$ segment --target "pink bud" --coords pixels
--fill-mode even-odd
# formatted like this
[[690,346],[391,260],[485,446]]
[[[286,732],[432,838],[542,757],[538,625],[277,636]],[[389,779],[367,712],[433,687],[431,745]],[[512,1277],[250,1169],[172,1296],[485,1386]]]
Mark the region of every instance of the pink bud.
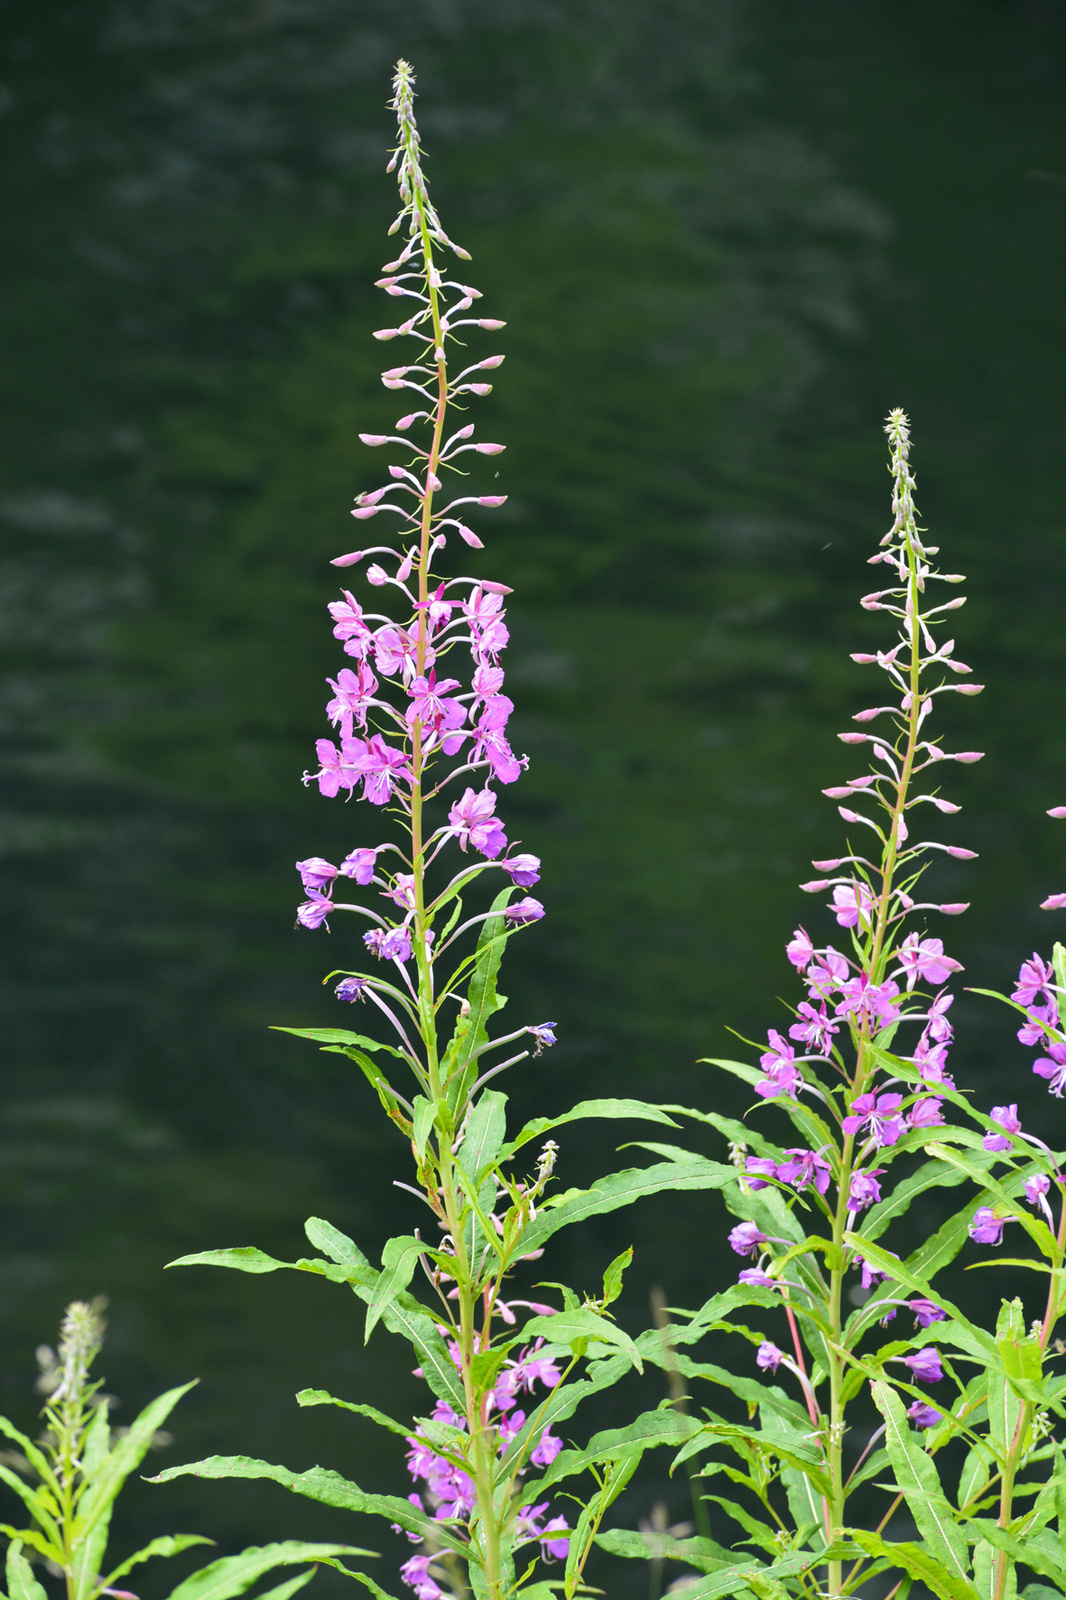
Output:
[[477,504],[488,507],[497,507],[503,504],[508,497],[504,495],[498,496],[483,496],[477,498]]
[[413,558],[409,555],[401,564],[397,571],[396,577],[398,581],[405,582],[410,575],[413,567]]
[[487,580],[481,582],[480,587],[487,592],[503,595],[509,594],[513,592],[512,588],[501,583]]
[[1055,894],[1050,896],[1041,903],[1041,909],[1054,910],[1061,909],[1066,907],[1066,894]]
[[384,570],[380,565],[375,563],[368,568],[366,574],[368,582],[375,586],[381,586],[387,583],[388,579]]
[[492,392],[492,385],[485,383],[472,383],[467,386],[470,391],[480,396],[485,396]]
[[356,504],[361,506],[368,505],[376,505],[383,497],[387,491],[387,486],[375,490],[362,493],[356,497]]
[[949,903],[941,904],[938,908],[941,913],[949,915],[956,915],[964,913],[969,907],[969,903]]
[[1048,809],[1047,814],[1051,817],[1057,819],[1066,818],[1066,806],[1058,806]]
[[408,366],[403,366],[393,369],[388,369],[382,373],[382,378],[391,380],[404,377],[410,369]]
[[838,739],[848,744],[856,744],[868,741],[869,736],[861,733],[853,732],[842,732],[838,734]]
[[830,788],[826,788],[822,790],[823,794],[830,798],[837,800],[846,798],[851,794],[852,790],[847,786],[838,786]]
[[503,363],[505,356],[501,354],[487,358],[476,364],[475,370],[484,369],[492,369],[497,367]]
[[475,425],[472,423],[467,425],[457,432],[454,438],[461,439],[469,438],[473,434]]
[[418,413],[412,413],[406,415],[397,421],[395,425],[398,430],[406,431],[417,418]]
[[864,653],[851,653],[851,659],[859,664],[873,664],[877,659],[875,655]]
[[966,603],[966,596],[960,596],[944,604],[940,609],[944,610],[949,609],[954,610],[959,608]]
[[458,531],[461,537],[469,546],[476,549],[480,549],[484,548],[483,541],[467,527],[460,523],[458,526]]
[[877,717],[887,708],[883,707],[875,707],[866,709],[854,714],[852,720],[862,723],[870,721]]
[[958,762],[966,764],[973,764],[983,759],[984,752],[963,752],[955,754],[954,759]]
[[930,797],[938,810],[943,814],[957,814],[962,808],[956,804],[938,797]]
[[851,823],[857,823],[865,821],[865,818],[851,810],[842,806],[838,806],[838,812],[845,821]]
[[388,329],[377,330],[373,332],[373,337],[378,340],[383,341],[387,341],[396,337],[400,331],[397,327]]
[[330,564],[340,567],[346,567],[357,563],[363,558],[363,552],[355,551],[337,558],[332,558]]
[[362,520],[366,519],[376,514],[379,508],[374,504],[369,506],[357,507],[352,510],[351,515],[357,519]]
[[474,447],[476,452],[488,455],[494,455],[502,452],[506,447],[500,444],[484,442],[486,443],[477,443]]
[[483,329],[491,331],[496,331],[500,330],[506,326],[506,322],[498,319],[491,319],[487,318],[478,320],[478,326]]
[[388,471],[394,480],[402,479],[406,476],[406,472],[404,468],[395,464],[389,464]]
[[946,849],[946,853],[956,859],[965,860],[977,859],[978,853],[961,847],[949,846]]
[[830,885],[829,880],[822,879],[810,881],[799,886],[803,892],[812,893],[816,893],[826,890]]
[[391,378],[383,374],[382,377],[382,382],[385,387],[391,390],[394,390],[404,386],[402,380]]
[[833,871],[840,867],[843,863],[842,858],[833,858],[835,859],[817,860],[812,861],[812,865],[823,871]]
[[387,436],[364,433],[360,433],[359,438],[365,445],[374,447],[382,445],[388,442]]
[[878,595],[882,592],[877,592],[861,598],[860,604],[864,609],[871,610],[883,609],[879,602]]
[[984,691],[984,684],[961,684],[955,686],[955,692],[965,695],[977,695]]

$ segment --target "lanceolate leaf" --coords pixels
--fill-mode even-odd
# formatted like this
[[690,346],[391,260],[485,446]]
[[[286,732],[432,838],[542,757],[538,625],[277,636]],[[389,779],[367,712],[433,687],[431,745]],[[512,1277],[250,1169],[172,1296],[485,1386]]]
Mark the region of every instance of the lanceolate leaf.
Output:
[[296,1396],[297,1404],[302,1407],[308,1407],[326,1404],[336,1406],[366,1417],[389,1431],[406,1438],[413,1432],[413,1425],[400,1423],[373,1407],[368,1405],[341,1400],[322,1390],[306,1389],[298,1392]]
[[499,1157],[506,1127],[505,1114],[507,1099],[505,1094],[490,1090],[482,1093],[469,1115],[462,1143],[458,1155],[458,1162],[473,1184],[477,1185],[484,1176],[485,1172]]
[[488,917],[482,926],[467,995],[468,1012],[460,1017],[443,1061],[443,1068],[451,1106],[455,1111],[465,1098],[473,1078],[470,1062],[470,1054],[488,1041],[487,1022],[501,1006],[496,987],[496,979],[508,935],[502,913],[513,891],[509,885],[495,897]]
[[384,1247],[382,1256],[383,1268],[367,1301],[364,1343],[368,1341],[374,1327],[381,1316],[409,1285],[416,1269],[419,1256],[426,1252],[427,1247],[424,1241],[410,1236],[398,1236],[388,1241]]
[[[430,1536],[449,1548],[461,1550],[465,1547],[445,1526],[420,1512],[405,1498],[368,1493],[334,1472],[316,1466],[300,1474],[284,1467],[245,1457],[213,1456],[198,1462],[166,1469],[148,1481],[160,1483],[188,1475],[211,1479],[268,1479],[310,1499],[345,1510],[382,1516],[422,1538]],[[169,1600],[217,1600],[213,1597],[186,1592],[186,1585],[181,1585]],[[319,1559],[308,1554],[292,1556],[292,1560]],[[330,1547],[330,1553],[343,1553],[343,1547]],[[303,1546],[305,1552],[315,1547]]]
[[630,1336],[609,1319],[585,1308],[532,1318],[522,1326],[522,1338],[542,1338],[550,1344],[561,1345],[572,1349],[579,1340],[586,1346],[591,1343],[604,1343],[625,1351],[639,1371],[644,1371],[638,1347]]
[[955,1521],[933,1461],[912,1434],[903,1405],[894,1390],[887,1383],[875,1382],[871,1387],[874,1400],[885,1421],[885,1444],[897,1484],[931,1554],[958,1579],[968,1582],[969,1562],[966,1540]]
[[674,1127],[679,1125],[668,1113],[673,1108],[659,1107],[634,1099],[620,1099],[604,1098],[580,1102],[568,1111],[554,1117],[542,1117],[525,1124],[516,1136],[500,1152],[501,1161],[509,1159],[524,1145],[558,1127],[577,1120],[593,1119],[614,1120],[626,1119],[659,1123]]
[[704,1573],[713,1573],[734,1567],[751,1558],[731,1552],[707,1538],[674,1539],[665,1534],[636,1532],[626,1529],[612,1529],[598,1535],[595,1543],[610,1553],[620,1557],[645,1560],[667,1559],[684,1562]]
[[136,1565],[157,1556],[169,1558],[197,1544],[214,1544],[212,1540],[203,1536],[190,1535],[158,1536],[123,1562],[105,1577],[100,1579],[100,1588],[110,1588]]
[[196,1572],[173,1590],[168,1600],[229,1600],[243,1593],[265,1573],[279,1566],[315,1561],[335,1565],[339,1556],[373,1556],[376,1552],[339,1544],[317,1544],[294,1540],[258,1547],[251,1547],[237,1555],[221,1558]]
[[885,1560],[892,1566],[900,1568],[911,1577],[924,1583],[941,1600],[983,1600],[977,1589],[968,1579],[960,1578],[948,1570],[922,1547],[909,1542],[889,1543],[875,1534],[860,1530],[852,1530],[851,1536],[855,1542],[871,1555]]
[[6,1566],[6,1575],[8,1587],[8,1600],[48,1600],[47,1593],[34,1576],[29,1562],[22,1554],[21,1542],[16,1539],[9,1544]]
[[596,1215],[619,1209],[645,1196],[669,1190],[681,1191],[720,1188],[736,1179],[735,1169],[719,1163],[700,1159],[686,1163],[666,1161],[645,1169],[627,1169],[600,1180],[589,1189],[563,1196],[560,1204],[543,1209],[521,1235],[519,1249],[522,1256],[539,1247],[555,1233],[564,1227]]
[[401,1060],[407,1060],[402,1051],[393,1046],[347,1030],[328,1028],[317,1028],[306,1029],[286,1027],[275,1027],[270,1031],[280,1031],[325,1045],[353,1048],[374,1052],[384,1051]]

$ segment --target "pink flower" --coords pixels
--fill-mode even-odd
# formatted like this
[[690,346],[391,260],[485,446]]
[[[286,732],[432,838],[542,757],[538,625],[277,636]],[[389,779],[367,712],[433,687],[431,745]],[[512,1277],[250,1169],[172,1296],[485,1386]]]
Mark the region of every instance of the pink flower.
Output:
[[871,1092],[856,1097],[851,1106],[851,1114],[843,1119],[842,1127],[845,1134],[855,1136],[865,1132],[877,1147],[895,1144],[906,1129],[905,1119],[899,1115],[899,1108],[902,1102],[902,1094],[883,1094],[878,1096]]
[[1048,1081],[1049,1090],[1055,1097],[1062,1098],[1066,1084],[1066,1044],[1053,1042],[1048,1045],[1049,1057],[1040,1057],[1033,1063],[1033,1072]]
[[993,1107],[990,1116],[992,1121],[1004,1129],[1004,1134],[986,1133],[982,1141],[984,1149],[991,1152],[1001,1152],[1012,1149],[1015,1141],[1005,1135],[1016,1134],[1021,1131],[1021,1124],[1017,1114],[1017,1104]]
[[330,898],[316,890],[312,889],[308,900],[298,907],[297,918],[299,924],[309,929],[316,929],[324,924],[328,928],[327,918],[334,908]]
[[940,985],[946,982],[951,973],[962,970],[960,963],[944,955],[942,940],[934,938],[922,940],[913,932],[905,940],[898,952],[898,959],[907,976],[907,990],[913,990],[916,981],[920,978],[934,985]]
[[1027,1008],[1036,1003],[1038,995],[1043,997],[1044,1003],[1054,1003],[1050,987],[1054,980],[1054,970],[1050,963],[1045,963],[1035,951],[1030,960],[1022,962],[1016,987],[1012,994],[1011,998]]
[[449,822],[461,849],[466,850],[468,843],[476,850],[490,859],[495,859],[506,846],[507,842],[501,820],[494,816],[497,795],[487,787],[478,793],[468,787],[460,800],[453,804],[449,813]]
[[861,920],[868,922],[875,903],[873,895],[866,885],[858,882],[845,885],[839,885],[834,888],[832,909],[840,926],[848,928],[857,926]]
[[791,941],[786,947],[786,954],[790,962],[798,971],[804,972],[814,956],[814,949],[810,938],[802,928],[796,928]]

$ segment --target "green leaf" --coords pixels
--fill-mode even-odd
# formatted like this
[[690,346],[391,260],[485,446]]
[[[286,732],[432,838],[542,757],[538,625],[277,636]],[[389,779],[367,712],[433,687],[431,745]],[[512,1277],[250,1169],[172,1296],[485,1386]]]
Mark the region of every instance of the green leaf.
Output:
[[279,1031],[325,1045],[348,1047],[374,1052],[384,1051],[401,1060],[407,1059],[401,1050],[393,1046],[347,1030],[331,1028],[318,1028],[306,1029],[275,1026],[270,1031]]
[[633,1247],[628,1247],[614,1259],[604,1271],[602,1305],[612,1304],[621,1294],[624,1274],[633,1259]]
[[923,1582],[941,1600],[981,1600],[978,1590],[968,1579],[961,1579],[950,1572],[921,1547],[909,1542],[889,1543],[875,1534],[860,1530],[850,1530],[850,1537],[867,1553],[888,1562],[891,1566],[902,1569],[911,1577]]
[[417,1095],[412,1103],[412,1137],[419,1166],[424,1162],[427,1142],[432,1129],[436,1113],[436,1106],[423,1095]]
[[81,1596],[90,1592],[101,1566],[113,1503],[129,1475],[141,1462],[153,1443],[155,1435],[180,1399],[194,1387],[198,1379],[162,1394],[145,1407],[99,1464],[78,1506],[77,1533],[72,1554],[71,1573],[76,1593]]
[[649,1195],[670,1190],[680,1191],[721,1188],[735,1180],[736,1174],[733,1168],[712,1161],[694,1159],[689,1163],[667,1161],[645,1168],[626,1169],[599,1180],[589,1189],[572,1192],[561,1197],[560,1203],[542,1208],[537,1217],[521,1234],[518,1248],[523,1256],[540,1246],[562,1228],[600,1214],[619,1209]]
[[202,1265],[226,1267],[252,1274],[262,1274],[283,1269],[291,1269],[293,1264],[280,1261],[251,1246],[224,1248],[187,1255],[167,1263],[166,1269],[183,1266]]
[[326,1404],[336,1406],[366,1417],[389,1431],[406,1438],[413,1432],[412,1423],[403,1424],[394,1420],[372,1406],[341,1400],[321,1389],[305,1389],[297,1393],[296,1398],[297,1404],[302,1407],[308,1407]]
[[871,1386],[873,1398],[885,1421],[885,1445],[896,1481],[910,1511],[933,1556],[955,1577],[968,1584],[969,1560],[966,1540],[956,1523],[932,1459],[917,1442],[910,1428],[904,1407],[896,1392],[885,1382],[874,1382]]
[[55,1551],[62,1552],[62,1534],[56,1522],[44,1507],[42,1489],[32,1489],[7,1466],[0,1464],[0,1483],[4,1483],[16,1493],[23,1502],[32,1517],[46,1534]]
[[1060,1556],[1059,1560],[1054,1560],[1051,1553],[1038,1539],[1027,1539],[1022,1543],[990,1518],[973,1518],[965,1523],[966,1528],[1009,1556],[1013,1562],[1021,1564],[1054,1581],[1059,1587],[1060,1594],[1066,1593],[1066,1565]]
[[457,1161],[476,1189],[499,1156],[506,1128],[506,1094],[491,1090],[483,1093],[469,1113],[462,1144],[457,1155]]
[[660,1123],[674,1127],[679,1126],[667,1112],[671,1109],[652,1105],[636,1099],[616,1098],[584,1100],[557,1117],[540,1117],[525,1124],[516,1136],[500,1152],[501,1161],[510,1159],[521,1147],[542,1135],[570,1122],[587,1119],[617,1120],[628,1119]]
[[806,1474],[820,1495],[830,1495],[831,1488],[824,1470],[824,1458],[822,1452],[798,1438],[767,1427],[757,1430],[717,1420],[702,1425],[675,1458],[675,1467],[718,1440],[728,1443],[733,1440],[743,1441],[765,1457],[774,1458]]
[[368,1300],[363,1344],[367,1343],[375,1325],[385,1311],[409,1285],[417,1267],[419,1257],[427,1251],[426,1242],[412,1236],[397,1236],[386,1242],[382,1252],[383,1271],[379,1275]]
[[99,1589],[110,1588],[136,1565],[158,1556],[166,1558],[174,1556],[195,1545],[212,1545],[214,1541],[203,1536],[188,1535],[158,1536],[124,1561],[109,1574],[99,1580]]
[[636,1344],[631,1337],[610,1320],[586,1308],[560,1312],[547,1316],[536,1316],[523,1324],[521,1338],[524,1343],[529,1337],[540,1337],[552,1345],[559,1345],[574,1351],[577,1344],[582,1347],[574,1353],[583,1355],[589,1341],[608,1344],[626,1352],[639,1372],[643,1372],[643,1364]]
[[502,913],[513,892],[513,886],[509,886],[496,896],[480,932],[474,960],[474,969],[468,988],[465,1014],[461,1015],[442,1062],[443,1077],[453,1111],[458,1112],[468,1093],[476,1071],[476,1061],[470,1062],[472,1053],[488,1042],[487,1022],[502,1004],[496,987],[496,980],[508,934]]
[[[288,1600],[309,1582],[314,1576],[317,1568],[313,1566],[305,1572],[298,1574],[294,1577],[261,1593],[255,1600]],[[347,1571],[339,1562],[331,1561],[328,1564],[343,1571]]]
[[583,1470],[593,1464],[630,1457],[635,1450],[640,1455],[646,1449],[662,1445],[679,1445],[700,1430],[701,1424],[696,1420],[666,1405],[653,1411],[642,1413],[626,1426],[602,1431],[594,1435],[583,1449],[565,1449],[555,1459],[533,1487],[537,1494],[563,1479]]
[[[942,1308],[960,1329],[964,1329],[988,1359],[996,1356],[994,1341],[981,1329],[972,1324],[958,1308],[935,1291],[925,1277],[912,1269],[910,1261],[904,1262],[861,1236],[847,1232],[844,1241],[854,1246],[870,1264],[887,1273],[891,1281],[886,1290],[893,1284],[905,1286],[921,1297],[930,1299]],[[876,1297],[860,1309],[868,1315],[849,1318],[847,1333],[850,1342],[854,1342],[867,1325],[883,1314],[878,1310],[880,1297]]]
[[243,1593],[265,1573],[278,1566],[302,1563],[307,1561],[322,1562],[334,1566],[338,1564],[335,1558],[345,1555],[373,1556],[375,1552],[340,1544],[318,1544],[292,1539],[261,1547],[250,1547],[237,1555],[220,1558],[193,1574],[172,1591],[169,1600],[229,1600]]
[[666,1559],[686,1562],[701,1572],[710,1573],[726,1567],[733,1567],[746,1558],[729,1551],[708,1538],[675,1539],[665,1533],[649,1533],[618,1528],[601,1532],[594,1542],[609,1553],[619,1557],[646,1561]]
[[[383,1516],[422,1538],[431,1536],[449,1548],[461,1551],[466,1548],[444,1525],[420,1512],[407,1500],[400,1497],[367,1493],[335,1472],[316,1466],[300,1474],[284,1467],[245,1457],[213,1456],[200,1461],[166,1469],[148,1481],[158,1483],[189,1475],[210,1479],[267,1479],[309,1499],[345,1510]],[[183,1585],[169,1600],[211,1600],[207,1597],[185,1594]],[[292,1559],[319,1559],[309,1556]]]
[[15,1539],[10,1544],[7,1552],[6,1573],[9,1600],[49,1600],[43,1587],[34,1576],[29,1562],[22,1554],[21,1540]]

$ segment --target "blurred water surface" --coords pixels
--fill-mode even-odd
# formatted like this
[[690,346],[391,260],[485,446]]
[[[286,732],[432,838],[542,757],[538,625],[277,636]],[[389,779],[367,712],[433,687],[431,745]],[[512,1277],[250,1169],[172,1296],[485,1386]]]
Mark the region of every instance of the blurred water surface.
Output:
[[[853,773],[833,734],[869,692],[847,653],[883,636],[856,604],[888,512],[880,420],[893,404],[913,414],[921,506],[950,567],[970,574],[958,645],[989,690],[950,714],[959,737],[989,754],[953,784],[967,807],[952,834],[982,854],[940,882],[974,909],[949,935],[970,981],[998,987],[1053,926],[1034,906],[1066,877],[1066,842],[1042,810],[1066,797],[1062,526],[1063,12],[1037,0],[902,0],[895,4],[600,0],[130,0],[9,0],[0,10],[2,433],[0,484],[4,1122],[0,1403],[28,1422],[33,1352],[72,1295],[110,1294],[114,1317],[104,1370],[127,1406],[198,1371],[205,1382],[177,1415],[171,1461],[221,1449],[358,1471],[370,1439],[290,1400],[306,1384],[354,1396],[394,1386],[414,1410],[419,1388],[380,1333],[364,1352],[354,1307],[327,1285],[159,1270],[181,1251],[250,1241],[293,1259],[305,1214],[325,1214],[370,1249],[411,1219],[395,1189],[405,1162],[349,1071],[268,1026],[344,1020],[319,981],[354,937],[292,931],[296,858],[369,843],[368,820],[301,788],[336,655],[323,608],[335,589],[328,558],[351,543],[346,510],[373,470],[355,435],[393,417],[379,378],[377,274],[391,217],[387,80],[397,54],[414,61],[435,198],[491,313],[507,318],[507,362],[483,415],[509,447],[485,570],[512,586],[514,732],[531,770],[505,800],[511,831],[542,856],[548,918],[513,950],[506,984],[516,1019],[558,1018],[560,1044],[510,1085],[520,1114],[601,1092],[724,1105],[699,1058],[776,1022],[791,983],[780,951],[797,918],[825,925],[795,886],[838,837],[822,787]],[[642,1324],[649,1284],[690,1305],[725,1271],[719,1213],[655,1205],[565,1242],[551,1266],[588,1287],[628,1239],[638,1244],[627,1317]],[[337,1524],[264,1489],[133,1490],[128,1530],[198,1527],[229,1544]],[[1048,1118],[1005,1018],[961,997],[957,1078]],[[562,1141],[566,1182],[604,1170],[614,1138]],[[670,1487],[646,1483],[620,1509],[632,1521]]]

